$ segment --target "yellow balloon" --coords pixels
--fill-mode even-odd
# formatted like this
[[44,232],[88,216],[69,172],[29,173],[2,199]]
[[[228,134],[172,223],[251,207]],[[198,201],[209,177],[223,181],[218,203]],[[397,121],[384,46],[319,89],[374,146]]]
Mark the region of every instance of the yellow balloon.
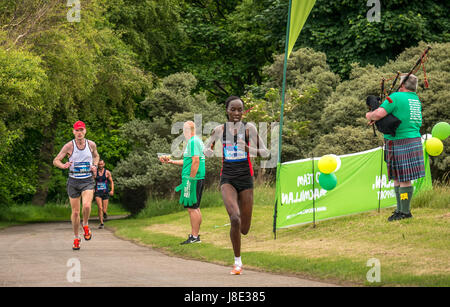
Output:
[[435,137],[431,137],[433,138],[428,139],[425,144],[425,148],[428,154],[432,156],[437,156],[441,154],[443,150],[443,144],[441,140]]
[[329,174],[335,171],[337,167],[338,163],[336,158],[330,155],[325,155],[319,159],[318,166],[320,172],[325,174]]

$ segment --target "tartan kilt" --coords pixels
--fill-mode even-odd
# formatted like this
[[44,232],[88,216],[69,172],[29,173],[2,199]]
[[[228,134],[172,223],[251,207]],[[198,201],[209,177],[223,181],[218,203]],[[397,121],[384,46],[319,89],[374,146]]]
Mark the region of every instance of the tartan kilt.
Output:
[[400,182],[404,182],[414,180],[425,176],[425,170],[423,152],[423,147],[420,136],[419,138],[414,138],[395,140],[389,140],[385,139],[385,147],[384,158],[387,164],[387,168],[389,180],[396,180]]

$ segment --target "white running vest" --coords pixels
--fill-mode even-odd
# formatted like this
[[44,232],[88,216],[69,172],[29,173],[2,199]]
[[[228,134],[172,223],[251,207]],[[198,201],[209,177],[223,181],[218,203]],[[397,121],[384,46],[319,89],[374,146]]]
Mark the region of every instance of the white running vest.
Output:
[[88,141],[89,140],[85,139],[85,148],[82,150],[77,147],[75,140],[72,140],[73,144],[73,152],[69,159],[72,164],[70,167],[69,177],[76,179],[83,179],[90,178],[92,175],[90,168],[93,162],[92,152],[91,152]]

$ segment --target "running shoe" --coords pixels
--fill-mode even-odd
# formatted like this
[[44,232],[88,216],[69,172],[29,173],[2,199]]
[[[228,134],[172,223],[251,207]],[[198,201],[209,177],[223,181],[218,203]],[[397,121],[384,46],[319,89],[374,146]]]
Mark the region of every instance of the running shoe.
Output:
[[89,226],[85,226],[83,227],[84,231],[84,237],[86,241],[91,240],[92,236],[92,233],[90,229],[89,230]]
[[80,250],[80,241],[81,241],[79,238],[75,238],[74,241],[73,246],[73,250]]
[[106,212],[103,213],[103,218],[106,220],[108,217]]
[[104,229],[104,224],[102,224],[104,223],[100,224],[98,228],[100,229]]
[[191,233],[188,237],[189,238],[185,241],[180,243],[181,245],[193,243],[201,243],[200,236],[199,234],[197,238],[195,238],[193,237]]
[[230,273],[232,275],[241,275],[242,273],[242,267],[237,265],[235,265],[234,264],[233,269]]
[[401,213],[400,212],[396,210],[396,211],[393,212],[393,213],[388,219],[389,222],[397,220]]

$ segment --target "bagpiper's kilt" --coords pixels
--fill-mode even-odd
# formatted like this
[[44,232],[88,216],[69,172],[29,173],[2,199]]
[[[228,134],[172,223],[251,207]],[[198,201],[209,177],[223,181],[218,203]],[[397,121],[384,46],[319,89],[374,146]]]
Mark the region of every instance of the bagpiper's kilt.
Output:
[[385,139],[385,153],[384,157],[387,164],[387,168],[389,180],[396,180],[400,182],[404,182],[414,180],[425,176],[425,172],[422,141],[420,137],[418,138],[414,138],[395,140],[389,140]]

